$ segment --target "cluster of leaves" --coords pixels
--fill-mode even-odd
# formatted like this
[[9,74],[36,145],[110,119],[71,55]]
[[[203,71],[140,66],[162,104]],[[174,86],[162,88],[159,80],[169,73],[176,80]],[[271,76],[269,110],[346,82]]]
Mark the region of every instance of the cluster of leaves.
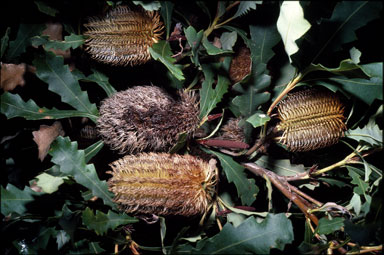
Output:
[[[80,117],[94,126],[99,114],[97,106],[101,100],[121,89],[110,80],[117,71],[95,62],[84,64],[90,58],[83,53],[84,36],[74,30],[85,20],[83,6],[75,1],[64,1],[60,4],[33,0],[32,12],[42,14],[43,20],[19,20],[7,28],[1,39],[2,74],[20,64],[25,68],[9,81],[2,78],[1,111],[13,133],[4,135],[1,141],[2,163],[7,170],[1,188],[2,233],[9,233],[4,252],[35,253],[44,250],[58,250],[64,253],[93,253],[112,252],[113,244],[120,250],[172,253],[247,253],[264,254],[272,251],[317,252],[333,249],[357,251],[363,246],[372,252],[379,250],[380,238],[381,202],[382,164],[379,159],[383,146],[382,138],[383,80],[381,56],[382,39],[376,38],[382,7],[381,2],[347,1],[334,3],[308,2],[227,1],[209,2],[134,1],[128,4],[160,12],[165,26],[165,37],[150,49],[153,61],[141,67],[126,67],[134,70],[159,69],[151,79],[162,82],[156,85],[172,90],[186,88],[199,90],[201,128],[213,135],[230,116],[240,118],[249,144],[266,135],[265,127],[272,121],[273,108],[289,91],[299,86],[323,86],[344,96],[349,107],[348,128],[342,141],[330,149],[294,154],[272,143],[265,154],[256,152],[246,157],[197,144],[199,151],[218,158],[221,175],[218,204],[203,226],[197,228],[199,219],[180,219],[159,217],[159,226],[146,224],[118,210],[107,187],[105,171],[116,156],[97,139],[85,147],[72,127]],[[296,178],[299,182],[294,184],[316,198],[319,202],[304,213],[290,195],[285,196],[274,188],[273,176]],[[229,68],[235,52],[242,46],[249,47],[252,64],[250,73],[233,85],[229,78]],[[19,140],[27,123],[44,124],[33,135],[38,147],[39,164],[27,163],[21,168],[18,162],[30,145]],[[276,174],[256,177],[245,169],[243,162],[251,162]],[[104,7],[126,3],[100,0],[88,3],[98,12]],[[55,37],[48,32],[52,19],[64,30],[65,37]],[[186,151],[185,136],[181,136],[177,151]],[[208,121],[211,114],[223,113],[220,121]],[[36,84],[24,83],[25,70],[32,73],[28,79]],[[44,100],[32,91],[47,90]],[[159,230],[148,239],[148,230],[161,226]],[[71,16],[69,12],[78,7],[81,14]],[[309,170],[315,163],[319,169],[310,175]],[[141,76],[127,86],[142,83]],[[29,176],[24,183],[19,175]],[[70,134],[64,137],[63,129]]]

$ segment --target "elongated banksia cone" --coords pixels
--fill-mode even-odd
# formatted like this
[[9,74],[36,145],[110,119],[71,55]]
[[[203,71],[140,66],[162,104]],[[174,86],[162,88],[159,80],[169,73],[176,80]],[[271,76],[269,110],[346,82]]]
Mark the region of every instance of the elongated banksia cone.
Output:
[[122,154],[140,152],[147,149],[153,151],[168,151],[171,147],[177,143],[179,134],[186,132],[189,136],[193,134],[199,122],[199,108],[197,98],[193,92],[179,91],[179,98],[177,101],[160,88],[153,86],[135,86],[135,87],[116,93],[102,102],[100,109],[100,116],[97,122],[97,128],[104,142],[109,145],[111,149],[116,150]]
[[245,47],[241,47],[236,53],[233,58],[230,65],[229,72],[229,76],[232,82],[235,83],[239,82],[247,75],[251,72],[252,65],[251,54],[249,48]]
[[108,180],[109,190],[115,194],[114,201],[119,204],[120,208],[128,213],[136,213],[162,215],[178,215],[189,216],[203,214],[209,209],[214,200],[216,190],[217,174],[216,161],[212,160],[208,163],[196,157],[189,155],[183,155],[160,153],[144,153],[137,155],[128,155],[112,163],[111,164],[113,177]]
[[125,6],[119,6],[110,11],[104,18],[91,18],[89,22],[84,26],[89,30],[84,33],[89,37],[86,41],[86,51],[90,52],[91,57],[101,62],[108,63],[114,65],[130,66],[142,64],[150,60],[149,48],[160,39],[164,27],[160,20],[160,16],[157,12],[141,11],[133,11]]
[[316,89],[314,88],[292,93],[289,93],[285,99],[278,104],[278,116],[281,121],[277,126],[278,131],[283,131],[280,142],[285,145],[291,151],[308,151],[326,147],[334,144],[338,142],[339,138],[343,136],[346,129],[344,122],[344,107],[339,97],[334,93],[326,89]]

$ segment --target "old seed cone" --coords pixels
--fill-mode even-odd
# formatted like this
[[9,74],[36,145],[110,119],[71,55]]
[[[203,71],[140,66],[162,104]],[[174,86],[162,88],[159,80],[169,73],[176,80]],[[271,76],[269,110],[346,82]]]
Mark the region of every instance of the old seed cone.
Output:
[[214,200],[215,193],[216,189],[217,175],[216,161],[212,159],[209,163],[190,155],[183,155],[160,153],[144,153],[136,155],[128,155],[112,163],[111,164],[113,177],[108,180],[109,190],[115,194],[114,201],[119,204],[120,208],[128,213],[136,213],[162,215],[178,215],[189,216],[203,214],[209,209]]
[[83,25],[89,30],[84,33],[89,37],[86,41],[86,51],[96,60],[113,65],[122,65],[120,66],[132,65],[130,66],[146,63],[150,58],[149,48],[159,40],[164,28],[163,24],[160,20],[160,16],[157,12],[143,11],[135,11],[131,10],[126,6],[118,6],[107,13],[105,17],[101,18],[90,18],[89,23]]
[[122,154],[140,152],[144,150],[159,151],[168,151],[172,146],[176,144],[180,133],[193,134],[199,122],[199,110],[197,98],[193,92],[179,91],[179,99],[175,100],[160,88],[153,86],[135,86],[124,91],[118,92],[103,101],[100,110],[100,116],[97,122],[97,128],[104,142],[109,145],[111,149],[116,150]]
[[334,144],[338,142],[339,138],[343,136],[346,129],[344,122],[344,107],[339,97],[328,89],[312,88],[288,94],[286,98],[277,105],[278,111],[278,116],[281,122],[277,125],[277,129],[282,132],[280,139],[281,143],[287,146],[290,151],[308,151],[326,147]]

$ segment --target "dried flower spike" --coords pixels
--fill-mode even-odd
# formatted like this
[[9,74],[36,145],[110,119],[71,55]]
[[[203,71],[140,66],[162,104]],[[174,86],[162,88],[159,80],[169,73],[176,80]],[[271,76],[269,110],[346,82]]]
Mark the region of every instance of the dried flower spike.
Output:
[[101,62],[122,66],[131,65],[131,66],[146,63],[150,58],[149,48],[160,39],[163,29],[163,24],[160,20],[160,16],[157,12],[143,11],[133,11],[125,6],[119,6],[110,11],[104,18],[91,18],[89,22],[84,26],[89,30],[84,34],[90,37],[86,41],[86,50],[90,53],[91,57]]
[[152,151],[167,151],[177,143],[179,134],[184,132],[192,135],[198,125],[199,119],[199,110],[197,98],[193,92],[179,91],[180,100],[175,100],[158,87],[152,86],[136,86],[134,87],[117,93],[103,101],[100,110],[100,116],[97,122],[97,128],[105,143],[109,145],[112,149],[117,150],[122,154],[142,151],[148,149]]
[[229,72],[229,76],[232,82],[235,83],[240,82],[247,75],[251,72],[252,65],[251,54],[249,48],[245,47],[241,47],[236,53],[234,57],[231,62]]
[[330,146],[338,142],[339,138],[343,136],[346,129],[344,122],[344,107],[338,96],[334,93],[326,89],[316,89],[314,88],[288,94],[286,99],[280,102],[278,106],[278,116],[281,121],[277,126],[278,130],[283,132],[279,140],[283,144],[287,146],[290,151],[309,151]]
[[128,213],[137,213],[161,215],[178,215],[189,216],[203,214],[208,210],[213,203],[216,189],[217,175],[216,161],[213,159],[208,163],[196,157],[189,155],[183,155],[160,153],[144,153],[137,155],[128,155],[112,163],[111,164],[113,177],[108,180],[109,190],[115,194],[114,201],[119,204],[120,208]]

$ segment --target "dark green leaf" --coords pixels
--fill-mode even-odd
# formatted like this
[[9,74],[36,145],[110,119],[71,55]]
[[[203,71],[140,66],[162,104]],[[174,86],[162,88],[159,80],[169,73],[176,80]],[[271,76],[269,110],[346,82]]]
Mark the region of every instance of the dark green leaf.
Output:
[[56,238],[56,242],[58,246],[58,250],[60,250],[70,239],[69,235],[63,230],[59,230],[61,231],[58,231]]
[[[259,90],[255,87],[248,87],[247,91],[242,95],[240,96],[236,96],[232,101],[233,104],[237,106],[242,116],[248,117],[252,115],[257,109],[260,105],[265,103],[269,100],[270,96],[270,92],[259,92]],[[270,82],[271,77],[267,75],[262,75],[257,79],[261,82],[257,85],[269,84]]]
[[205,78],[204,82],[202,83],[202,87],[200,90],[200,119],[205,118],[216,106],[221,100],[224,94],[228,91],[228,87],[230,83],[228,79],[222,75],[218,75],[218,80],[215,88],[213,88],[214,77],[214,73],[210,65],[202,65],[203,70]]
[[278,160],[268,156],[262,156],[254,163],[260,166],[268,169],[282,176],[294,176],[301,173],[305,172],[305,168],[304,165],[300,164],[291,164],[289,159],[280,159]]
[[175,153],[182,148],[183,148],[187,140],[188,136],[188,134],[184,132],[178,135],[178,140],[176,144],[170,149],[169,153],[173,154],[174,153]]
[[164,241],[166,233],[166,228],[167,230],[166,226],[165,219],[164,217],[159,217],[160,223],[160,234],[162,249],[163,254],[166,255],[167,253],[167,251],[164,245]]
[[150,11],[155,11],[160,9],[161,7],[161,5],[159,1],[132,1],[133,3],[137,5],[141,5],[145,10]]
[[69,104],[76,109],[82,112],[86,112],[91,115],[93,115],[89,118],[95,122],[98,115],[98,111],[96,105],[90,103],[87,92],[81,90],[79,83],[76,77],[72,75],[69,69],[68,65],[64,65],[62,56],[56,56],[50,52],[46,52],[45,57],[40,57],[34,60],[33,63],[36,68],[36,75],[42,80],[48,84],[49,90],[56,93],[61,96],[62,101]]
[[104,249],[100,247],[98,242],[90,242],[89,245],[89,250],[91,253],[92,254],[99,254],[105,252],[105,250]]
[[88,163],[90,159],[91,159],[101,150],[104,145],[104,142],[101,140],[100,140],[96,142],[95,143],[88,147],[84,150],[85,156],[84,154],[85,162]]
[[82,220],[84,225],[89,229],[95,231],[97,235],[102,235],[106,234],[109,229],[114,229],[120,225],[134,223],[139,221],[132,217],[128,216],[124,213],[120,214],[115,213],[110,210],[107,214],[97,210],[95,215],[90,208],[87,207],[82,214]]
[[116,91],[114,87],[109,83],[109,79],[107,76],[100,72],[95,69],[91,69],[91,71],[94,73],[85,78],[82,78],[81,80],[94,82],[98,84],[106,93],[108,97],[109,97],[115,93],[116,93]]
[[172,19],[171,21],[172,15],[172,13],[174,5],[175,4],[170,1],[160,1],[161,9],[160,8],[160,13],[165,24],[166,30],[166,39],[168,39],[170,34]]
[[237,40],[237,32],[235,31],[231,32],[226,32],[222,33],[222,34],[220,38],[221,46],[222,44],[222,49],[232,51],[233,47],[235,44]]
[[280,250],[284,249],[285,245],[291,243],[294,237],[292,223],[283,213],[279,214],[270,214],[259,224],[254,217],[250,217],[243,222],[242,224],[235,228],[232,224],[228,223],[225,224],[221,232],[210,238],[198,242],[195,248],[190,249],[191,245],[182,247],[179,253],[206,254],[269,254],[271,248],[275,248]]
[[1,39],[0,54],[0,58],[2,58],[8,46],[9,36],[10,31],[10,27],[7,27],[7,28],[4,35]]
[[183,80],[185,79],[182,71],[180,65],[174,65],[175,59],[171,57],[173,54],[170,47],[168,42],[163,40],[155,44],[153,44],[152,48],[149,49],[151,56],[156,60],[158,60],[163,63],[174,76],[179,80]]
[[273,57],[275,53],[272,49],[281,39],[281,38],[277,30],[275,25],[269,26],[258,26],[250,25],[251,44],[249,46],[252,56],[252,61],[258,64],[260,63],[267,64],[269,60]]
[[336,217],[331,220],[325,217],[324,217],[319,220],[319,224],[315,232],[316,233],[321,234],[319,235],[325,234],[325,235],[333,233],[335,231],[340,230],[340,228],[344,226],[344,218],[340,217]]
[[225,50],[218,48],[208,41],[206,37],[203,37],[202,42],[202,43],[204,47],[207,51],[208,55],[216,55],[228,53],[232,53],[232,51],[230,50]]
[[31,98],[25,103],[19,95],[5,92],[1,96],[1,112],[7,116],[7,118],[22,117],[28,120],[51,119],[59,119],[73,117],[86,117],[92,119],[97,117],[88,113],[75,110],[59,110],[55,108],[50,109],[44,108],[40,108]]
[[190,44],[192,54],[191,58],[192,64],[193,62],[196,66],[200,65],[199,58],[199,50],[201,42],[203,38],[204,32],[205,31],[201,30],[197,33],[195,29],[191,26],[187,27],[189,28],[184,29],[184,33],[188,42],[189,46]]
[[257,194],[259,190],[255,183],[254,179],[247,179],[246,175],[244,171],[244,167],[243,167],[231,158],[231,157],[221,153],[205,149],[203,150],[207,152],[216,156],[217,156],[226,175],[229,182],[233,182],[235,184],[239,197],[241,198],[242,204],[247,205],[251,205],[255,200]]
[[56,164],[60,166],[60,171],[68,175],[73,176],[76,182],[86,187],[91,190],[93,195],[100,198],[105,202],[103,203],[110,206],[114,209],[115,205],[112,200],[113,194],[108,191],[108,186],[105,181],[101,181],[97,175],[95,168],[93,164],[86,165],[85,160],[85,154],[83,150],[77,150],[77,142],[71,142],[68,137],[63,137],[59,136],[52,144],[49,153],[52,157],[51,161]]
[[373,122],[369,122],[367,125],[362,128],[357,128],[352,130],[348,130],[345,132],[345,136],[349,138],[357,141],[360,142],[362,141],[369,144],[373,147],[382,147],[383,145],[383,130],[380,129],[378,125],[377,125]]
[[355,184],[354,193],[355,193],[359,195],[364,195],[365,197],[368,188],[369,186],[369,184],[361,179],[360,175],[354,171],[354,168],[348,167],[348,173],[349,175],[352,179],[351,184]]
[[251,9],[256,10],[256,4],[260,4],[263,2],[261,1],[240,1],[240,3],[237,10],[235,14],[232,18],[236,18],[240,16],[244,15],[251,10]]
[[236,32],[241,38],[242,36],[242,38],[244,42],[247,46],[248,47],[250,48],[252,43],[252,39],[251,41],[247,36],[247,34],[244,30],[231,26],[225,25],[221,27],[230,31]]
[[6,61],[9,62],[14,59],[18,57],[23,53],[24,53],[27,47],[31,45],[31,41],[30,38],[37,35],[40,35],[41,33],[46,27],[44,24],[20,24],[18,32],[15,40],[11,41],[9,44],[9,48],[6,55]]
[[30,202],[34,201],[33,195],[38,196],[42,194],[34,191],[27,186],[22,190],[19,189],[12,184],[8,184],[5,189],[1,185],[1,212],[4,216],[8,216],[11,213],[16,213],[20,215],[24,214],[26,211],[25,205]]
[[249,117],[246,121],[250,123],[251,123],[254,128],[261,126],[263,126],[266,122],[270,120],[270,117],[264,113],[262,112],[256,112],[256,113]]
[[54,8],[53,8],[45,3],[46,2],[38,1],[34,1],[34,2],[37,6],[40,12],[41,12],[50,16],[55,17],[58,12],[58,10]]

